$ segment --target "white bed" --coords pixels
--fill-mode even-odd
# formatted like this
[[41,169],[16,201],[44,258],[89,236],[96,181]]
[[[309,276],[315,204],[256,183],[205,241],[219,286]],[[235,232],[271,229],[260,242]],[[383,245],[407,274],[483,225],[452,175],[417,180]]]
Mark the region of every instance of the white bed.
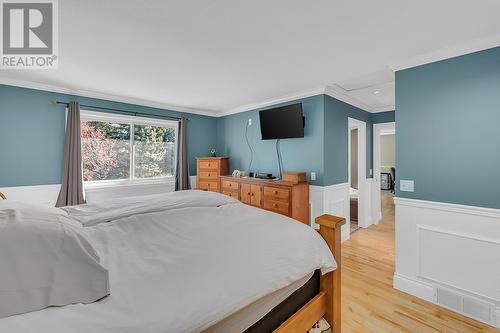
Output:
[[0,319],[0,332],[83,332],[198,332],[206,330],[213,332],[240,332],[250,326],[308,280],[312,271],[319,269],[324,273],[334,270],[336,266],[333,256],[322,237],[313,229],[284,216],[248,206],[221,194],[196,191],[183,191],[163,195],[125,199],[69,209],[70,215],[86,223],[85,232],[99,254],[103,265],[109,270],[111,295],[97,302],[55,307]]

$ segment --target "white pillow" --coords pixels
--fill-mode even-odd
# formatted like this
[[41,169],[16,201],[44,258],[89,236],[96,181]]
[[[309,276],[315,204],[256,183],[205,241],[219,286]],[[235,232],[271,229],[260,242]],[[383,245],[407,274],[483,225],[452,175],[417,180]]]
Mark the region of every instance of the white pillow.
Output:
[[108,271],[99,262],[99,257],[85,235],[83,227],[72,219],[63,211],[57,208],[3,201],[0,206],[0,318],[8,316],[42,309],[49,306],[61,306],[74,303],[90,303],[109,295],[109,286]]

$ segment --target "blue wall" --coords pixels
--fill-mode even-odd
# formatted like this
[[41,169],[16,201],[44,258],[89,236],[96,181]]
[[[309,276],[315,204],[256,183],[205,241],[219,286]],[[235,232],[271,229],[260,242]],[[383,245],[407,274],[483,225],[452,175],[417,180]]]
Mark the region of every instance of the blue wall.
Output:
[[500,179],[498,175],[500,167],[500,47],[396,72],[396,121],[397,125],[396,138],[396,164],[398,179],[415,180],[415,193],[397,191],[397,196],[443,202],[495,208],[500,208]]
[[369,172],[372,167],[372,132],[371,115],[370,113],[326,95],[324,95],[325,101],[325,120],[324,124],[325,138],[324,150],[325,162],[325,185],[337,184],[341,183],[348,182],[348,118],[354,118],[366,122],[366,167],[367,177],[371,177]]
[[[306,120],[305,135],[304,139],[289,139],[281,141],[281,147],[284,169],[292,171],[299,171],[316,172],[316,181],[310,180],[311,184],[323,186],[341,183],[348,181],[348,116],[367,122],[367,175],[372,164],[372,141],[370,113],[364,111],[326,95],[320,95],[279,104],[272,107],[302,102]],[[250,160],[250,152],[245,140],[245,127],[248,119],[252,118],[253,124],[249,129],[249,138],[255,153],[251,171],[279,173],[275,147],[275,140],[261,140],[258,111],[262,109],[258,109],[219,118],[217,131],[218,135],[217,145],[220,154],[230,156],[230,170],[238,169],[247,171]]]
[[[250,159],[250,151],[245,140],[245,128],[249,118],[253,119],[248,131],[249,140],[255,152],[251,171],[260,172],[267,172],[279,175],[279,170],[275,146],[276,140],[261,140],[260,125],[258,111],[263,109],[249,111],[222,117],[218,119],[217,130],[218,135],[217,144],[219,155],[230,156],[230,170],[238,169],[248,171]],[[299,171],[316,172],[316,181],[311,181],[312,184],[323,185],[324,164],[323,153],[323,140],[324,100],[323,95],[319,95],[276,105],[281,106],[301,102],[306,121],[305,128],[305,137],[300,139],[289,139],[280,141],[284,169],[290,171]]]
[[[12,186],[54,184],[60,183],[62,166],[65,120],[64,105],[53,105],[49,100],[77,101],[81,103],[104,107],[108,107],[152,114],[179,116],[184,113],[141,106],[80,97],[37,90],[0,85],[0,186]],[[193,176],[196,172],[195,156],[208,156],[208,149],[216,146],[216,131],[217,125],[216,118],[191,114],[184,114],[191,119],[188,125],[188,149],[190,160],[190,172]]]
[[[0,166],[0,187],[11,186],[54,184],[60,183],[63,153],[65,112],[63,105],[54,105],[50,101],[54,99],[66,101],[74,100],[84,104],[155,114],[179,116],[183,113],[147,107],[9,86],[0,85],[0,152],[2,159]],[[289,139],[281,141],[284,170],[316,172],[316,180],[310,183],[318,185],[329,185],[347,182],[348,173],[347,169],[348,145],[347,118],[351,117],[367,122],[367,169],[372,168],[372,150],[371,117],[369,113],[325,95],[319,95],[276,105],[279,106],[301,102],[306,120],[305,137],[301,139]],[[248,170],[250,155],[244,135],[247,122],[250,117],[253,123],[248,130],[249,139],[255,152],[251,171],[279,173],[274,140],[261,140],[258,109],[218,118],[189,114],[184,114],[191,119],[188,125],[188,148],[191,176],[196,173],[195,156],[207,156],[209,149],[216,147],[221,155],[230,156],[230,169]]]
[[371,114],[371,120],[372,124],[382,123],[391,122],[395,122],[395,111],[386,111],[388,112],[383,112],[375,113]]

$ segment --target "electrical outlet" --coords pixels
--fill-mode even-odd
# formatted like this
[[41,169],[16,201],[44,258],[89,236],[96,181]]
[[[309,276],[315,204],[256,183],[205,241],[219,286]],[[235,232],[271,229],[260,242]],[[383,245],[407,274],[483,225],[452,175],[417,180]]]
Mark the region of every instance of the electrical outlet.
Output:
[[414,192],[414,181],[412,180],[400,180],[400,191],[410,192]]
[[314,181],[316,180],[316,173],[315,172],[311,172],[310,175],[311,180]]
[[252,118],[249,118],[248,121],[248,125],[251,126],[252,126]]

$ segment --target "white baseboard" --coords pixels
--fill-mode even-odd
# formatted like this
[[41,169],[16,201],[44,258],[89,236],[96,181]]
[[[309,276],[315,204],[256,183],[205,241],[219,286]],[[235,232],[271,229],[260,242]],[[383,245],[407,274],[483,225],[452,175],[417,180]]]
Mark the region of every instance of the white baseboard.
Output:
[[500,267],[499,263],[500,253],[500,209],[495,209],[403,198],[395,198],[396,212],[396,271],[394,277],[394,287],[418,297],[429,300],[429,285],[434,291],[433,302],[440,304],[436,299],[436,290],[449,291],[454,297],[476,300],[490,309],[491,316],[480,321],[500,327],[500,323],[497,314],[500,307]]
[[394,288],[401,291],[406,293],[420,298],[433,303],[433,298],[434,292],[433,287],[423,282],[419,281],[403,276],[399,274],[395,273],[393,280],[393,284]]
[[[491,316],[487,319],[475,317],[467,314],[460,310],[454,309],[445,305],[441,304],[437,301],[437,295],[436,286],[404,276],[396,273],[394,276],[393,283],[394,288],[398,290],[425,300],[448,309],[459,313],[498,328],[500,328],[500,307],[499,307],[487,302],[483,304],[489,305]],[[464,293],[451,291],[453,296],[459,298],[463,297],[469,297],[469,295]],[[475,300],[481,302],[480,298]],[[488,306],[484,307],[488,309]]]

